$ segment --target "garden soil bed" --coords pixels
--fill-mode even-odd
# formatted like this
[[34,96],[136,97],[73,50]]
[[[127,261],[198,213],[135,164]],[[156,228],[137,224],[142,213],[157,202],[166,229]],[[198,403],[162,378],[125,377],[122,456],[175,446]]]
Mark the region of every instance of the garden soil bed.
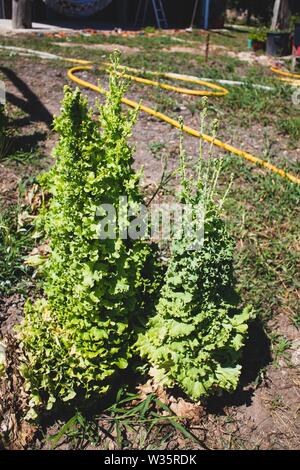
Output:
[[[269,322],[269,327],[290,340],[289,360],[280,357],[278,361],[272,361],[269,342],[261,325],[257,322],[251,326],[250,338],[244,354],[244,372],[239,389],[234,394],[212,399],[199,410],[199,405],[192,405],[182,400],[176,399],[174,409],[181,416],[178,405],[179,401],[189,417],[185,420],[189,428],[204,444],[198,448],[224,449],[299,449],[300,433],[299,413],[300,393],[300,379],[299,374],[300,358],[299,331],[287,321],[283,311]],[[49,129],[51,116],[59,113],[63,85],[68,83],[65,73],[61,68],[51,67],[51,74],[46,64],[33,62],[26,58],[14,59],[13,69],[17,80],[7,82],[7,90],[14,98],[14,102],[26,110],[29,106],[33,110],[32,117],[19,125],[22,136],[27,135],[28,146],[39,145],[45,157],[38,168],[47,167],[51,161],[50,155],[56,138]],[[26,396],[22,391],[22,380],[17,372],[18,358],[18,344],[14,337],[14,325],[18,324],[23,316],[24,296],[14,295],[0,298],[0,327],[1,335],[7,343],[9,370],[9,377],[1,389],[0,431],[4,437],[5,447],[13,449],[46,448],[47,444],[42,442],[35,426],[19,419],[26,405]],[[137,168],[144,165],[144,185],[156,185],[159,181],[162,170],[160,160],[150,151],[149,144],[157,140],[163,142],[169,150],[174,148],[174,157],[169,159],[169,166],[174,169],[179,135],[178,131],[141,113],[134,131],[133,140],[137,148],[135,164]],[[3,162],[0,165],[0,194],[3,205],[10,205],[18,200],[18,183],[22,177],[37,174],[37,167],[24,166]],[[261,146],[265,129],[257,124],[255,131],[240,129],[232,137],[232,130],[221,127],[221,137],[231,142],[247,144],[246,150],[256,152]],[[197,448],[196,444],[187,440],[178,433],[177,440],[169,444],[169,448]],[[188,154],[197,155],[198,141],[191,137],[186,137],[185,142]],[[197,126],[197,118],[193,117],[187,110],[183,110],[187,124]],[[283,151],[287,146],[285,138],[277,139],[276,146]],[[59,425],[52,423],[44,433],[51,435]],[[289,155],[296,160],[299,158],[299,150],[290,150]],[[116,445],[111,438],[106,437],[106,445],[113,449]],[[175,402],[171,391],[167,397],[170,405]],[[94,95],[88,91],[90,101],[94,101]],[[10,434],[10,443],[5,439]],[[47,133],[44,139],[39,137]],[[130,97],[135,94],[131,90]]]

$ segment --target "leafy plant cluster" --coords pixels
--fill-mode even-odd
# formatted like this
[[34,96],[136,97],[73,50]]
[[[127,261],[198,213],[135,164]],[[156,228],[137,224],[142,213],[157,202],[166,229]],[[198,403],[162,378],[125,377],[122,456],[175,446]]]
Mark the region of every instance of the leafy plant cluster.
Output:
[[[204,245],[192,252],[188,248],[189,240],[184,238],[174,243],[160,299],[156,302],[161,286],[161,270],[156,258],[157,247],[143,240],[121,239],[118,232],[113,239],[99,239],[97,209],[102,204],[112,204],[118,209],[119,197],[126,195],[130,205],[144,201],[139,186],[139,175],[133,171],[133,148],[127,143],[137,114],[133,111],[126,115],[121,111],[121,100],[126,86],[113,69],[110,80],[110,87],[105,104],[98,107],[100,116],[98,121],[93,119],[92,112],[78,90],[74,92],[66,87],[61,116],[55,119],[54,127],[61,137],[55,152],[56,161],[52,169],[41,178],[42,187],[52,195],[50,203],[43,208],[36,222],[37,232],[49,241],[50,255],[35,260],[43,280],[43,295],[33,303],[28,301],[25,308],[25,319],[20,333],[24,354],[22,372],[32,397],[32,408],[42,405],[50,410],[55,402],[85,399],[106,394],[123,369],[128,368],[130,359],[139,353],[158,369],[167,385],[179,384],[193,400],[220,389],[232,390],[236,387],[240,371],[238,363],[250,316],[250,309],[238,312],[238,299],[234,292],[233,262],[233,243],[221,218],[220,208],[212,201],[220,168],[200,160],[196,185],[186,176],[184,156],[181,163],[182,187],[180,201],[191,205],[195,215],[200,202],[206,206]],[[156,316],[146,322],[156,303]]]
[[[191,240],[190,233],[184,234],[182,238],[173,242],[169,263],[159,301],[156,308],[156,315],[149,320],[146,331],[139,336],[137,346],[141,356],[146,358],[154,368],[155,379],[167,386],[177,385],[195,400],[221,390],[232,391],[237,387],[241,369],[240,362],[240,353],[245,340],[249,321],[253,313],[250,307],[239,310],[239,298],[234,289],[235,282],[233,268],[234,241],[230,236],[221,217],[221,208],[223,200],[219,206],[214,202],[214,193],[221,167],[221,162],[211,161],[205,162],[200,158],[197,171],[198,179],[187,177],[184,153],[181,153],[182,161],[181,167],[182,183],[181,202],[192,206],[196,220],[198,208],[205,208],[204,223],[204,243],[197,247],[197,239]],[[191,241],[197,248],[191,252]]]
[[249,38],[254,42],[266,43],[267,37],[268,28],[264,27],[261,28],[258,28],[254,30],[250,33]]
[[81,394],[85,399],[96,393],[103,394],[109,390],[111,381],[117,373],[127,367],[132,354],[130,349],[133,325],[138,319],[153,284],[144,273],[151,270],[152,247],[143,241],[123,240],[117,236],[113,239],[99,240],[96,210],[102,203],[119,205],[119,196],[127,195],[129,204],[142,201],[138,185],[139,179],[132,168],[132,149],[127,142],[137,113],[132,112],[127,116],[121,113],[121,99],[125,87],[113,74],[110,85],[110,93],[105,105],[100,108],[100,122],[94,121],[85,100],[77,89],[74,93],[66,87],[61,117],[55,120],[54,128],[60,135],[60,141],[56,149],[56,162],[52,169],[41,178],[42,186],[53,195],[48,207],[42,211],[37,222],[38,230],[43,231],[45,239],[50,241],[50,254],[41,267],[44,280],[44,296],[33,303],[27,302],[22,336],[26,359],[22,370],[36,405],[45,400],[49,409],[57,399],[68,401]]

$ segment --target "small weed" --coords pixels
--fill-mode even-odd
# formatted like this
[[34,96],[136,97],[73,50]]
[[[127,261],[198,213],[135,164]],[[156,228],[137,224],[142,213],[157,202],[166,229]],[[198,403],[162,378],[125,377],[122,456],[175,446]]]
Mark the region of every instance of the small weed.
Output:
[[20,165],[36,164],[41,160],[42,156],[41,150],[37,148],[33,148],[29,151],[19,150],[13,153],[7,153],[2,159],[2,161],[4,161],[8,163],[13,163],[22,164]]
[[51,444],[51,449],[54,449],[65,442],[68,442],[74,450],[83,450],[90,444],[94,445],[98,445],[100,441],[99,429],[96,421],[90,418],[85,417],[80,411],[76,411],[75,415],[66,422],[55,435],[50,436],[49,440]]
[[292,317],[292,321],[294,325],[297,329],[300,329],[300,314],[298,313],[297,313]]
[[145,449],[163,448],[163,442],[168,442],[177,432],[190,441],[202,445],[196,436],[180,423],[180,419],[172,412],[168,406],[163,403],[153,394],[149,394],[145,399],[141,401],[139,395],[133,394],[120,389],[117,395],[115,403],[102,412],[101,415],[87,418],[84,414],[78,411],[71,419],[64,424],[56,434],[50,437],[51,447],[53,449],[64,443],[69,443],[73,449],[84,449],[90,444],[104,448],[108,446],[109,441],[113,441],[117,448],[123,450],[132,448]]
[[255,390],[256,389],[262,384],[266,377],[266,367],[260,369],[257,376],[253,382],[252,383],[252,384]]
[[291,139],[291,143],[292,145],[296,145],[300,138],[300,117],[293,117],[289,118],[286,118],[280,119],[278,124],[281,131],[289,135]]
[[277,393],[269,403],[270,406],[272,410],[274,410],[279,409],[284,407],[284,403],[283,398],[281,395],[278,394]]
[[287,360],[289,359],[289,355],[286,351],[291,347],[291,343],[288,339],[283,336],[275,334],[270,334],[270,338],[271,340],[274,359],[275,364],[278,365],[278,361],[282,358]]
[[182,108],[178,101],[174,96],[165,94],[160,91],[159,91],[152,93],[152,97],[156,104],[156,110],[163,113],[168,111],[169,112],[171,111],[176,113],[180,111],[181,111]]
[[152,153],[154,157],[158,157],[160,153],[164,148],[165,150],[165,144],[163,142],[159,141],[153,141],[152,143],[151,141],[149,148],[150,146],[151,153]]
[[148,26],[144,28],[144,32],[147,33],[154,33],[156,32],[156,28],[152,26]]

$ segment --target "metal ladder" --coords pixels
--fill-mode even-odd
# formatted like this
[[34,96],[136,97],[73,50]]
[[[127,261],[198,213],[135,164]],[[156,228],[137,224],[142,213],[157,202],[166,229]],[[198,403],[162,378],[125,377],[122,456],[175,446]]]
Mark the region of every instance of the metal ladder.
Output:
[[166,18],[165,11],[163,5],[162,0],[152,0],[153,7],[156,19],[157,24],[159,29],[163,28],[166,29],[168,28],[168,23]]
[[[151,0],[156,20],[157,25],[159,29],[165,28],[166,29],[168,28],[168,24],[162,0]],[[135,26],[140,25],[144,26],[147,12],[149,4],[149,0],[145,0],[145,4],[144,0],[139,0],[135,21]],[[144,3],[144,9],[142,13],[142,8],[143,2]]]

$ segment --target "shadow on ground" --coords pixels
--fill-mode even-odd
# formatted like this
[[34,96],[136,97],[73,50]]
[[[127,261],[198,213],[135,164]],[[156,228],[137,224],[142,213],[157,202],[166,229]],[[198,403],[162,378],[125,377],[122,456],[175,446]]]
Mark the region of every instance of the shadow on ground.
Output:
[[[53,116],[44,105],[37,95],[33,92],[29,85],[12,70],[6,67],[0,66],[0,70],[17,90],[22,94],[22,98],[10,92],[6,92],[6,101],[23,111],[27,115],[20,118],[16,118],[11,120],[10,126],[18,131],[22,128],[29,126],[33,123],[44,123],[50,130],[53,120]],[[37,146],[37,144],[45,139],[47,135],[47,131],[36,130],[26,135],[14,135],[9,144],[9,152],[12,153],[20,149],[27,151]]]
[[270,349],[270,340],[266,334],[261,321],[255,320],[249,327],[249,339],[244,349],[242,363],[242,372],[238,389],[233,394],[225,393],[220,397],[213,397],[207,401],[207,411],[216,414],[224,414],[224,408],[230,406],[241,406],[243,405],[250,406],[252,402],[252,397],[255,390],[255,387],[259,382],[260,373],[272,360]]

